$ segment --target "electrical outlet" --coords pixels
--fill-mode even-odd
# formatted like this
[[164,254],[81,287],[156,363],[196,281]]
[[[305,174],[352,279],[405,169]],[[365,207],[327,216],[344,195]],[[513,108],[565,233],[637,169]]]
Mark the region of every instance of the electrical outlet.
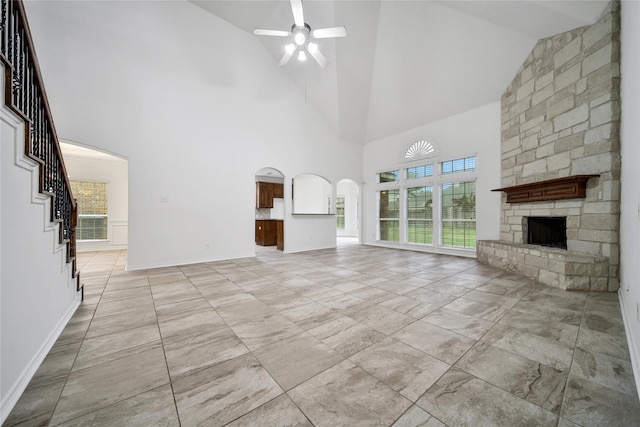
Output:
[[168,197],[163,195],[161,195],[160,198],[160,202],[163,203],[168,203]]

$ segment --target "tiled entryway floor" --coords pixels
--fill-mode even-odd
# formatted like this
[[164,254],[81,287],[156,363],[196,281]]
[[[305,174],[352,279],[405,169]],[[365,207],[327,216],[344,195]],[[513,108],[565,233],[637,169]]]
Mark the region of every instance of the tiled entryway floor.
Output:
[[81,253],[80,264],[86,289],[85,300],[58,340],[7,421],[6,425],[99,426],[282,426],[286,425],[327,426],[575,426],[640,426],[640,408],[616,294],[570,293],[538,285],[520,277],[484,266],[471,259],[356,245],[289,255],[274,251],[261,251],[253,258],[125,273],[125,252]]

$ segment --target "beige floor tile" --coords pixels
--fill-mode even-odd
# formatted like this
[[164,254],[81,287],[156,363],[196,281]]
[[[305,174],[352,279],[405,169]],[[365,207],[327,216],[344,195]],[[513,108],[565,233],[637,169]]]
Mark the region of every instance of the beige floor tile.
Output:
[[255,351],[255,356],[282,388],[286,391],[345,359],[342,356],[316,338],[306,333],[302,333],[279,341]]
[[351,318],[383,333],[389,335],[401,329],[416,320],[412,317],[401,314],[387,308],[376,305],[358,311],[349,315]]
[[160,335],[157,324],[149,324],[149,325],[84,340],[73,366],[73,371],[76,371],[131,355],[154,348],[161,346]]
[[284,394],[276,398],[255,409],[247,414],[228,424],[227,427],[252,427],[261,425],[265,426],[300,427],[314,427],[300,410],[296,406],[286,394]]
[[542,364],[547,365],[564,372],[568,372],[573,356],[573,347],[560,341],[543,337],[523,330],[497,325],[481,339],[482,343],[489,344],[502,349],[522,356],[538,362]]
[[151,426],[160,427],[178,427],[179,423],[170,385],[166,384],[155,389],[140,394],[115,404],[74,419],[65,423],[57,425],[56,427],[90,426],[112,426],[145,427]]
[[640,426],[640,405],[637,394],[632,395],[620,392],[587,380],[570,376],[562,408],[561,416],[566,419],[584,427],[609,426]]
[[445,425],[422,409],[415,405],[407,410],[391,427],[445,427]]
[[419,406],[446,424],[453,426],[461,425],[472,426],[502,426],[509,427],[526,425],[555,427],[558,419],[556,415],[522,399],[518,398],[503,390],[462,371],[453,369],[448,372],[415,403]]
[[164,345],[165,354],[170,375],[173,380],[184,376],[189,375],[214,365],[248,353],[249,351],[239,338],[226,326],[216,328],[204,331],[196,337],[188,339],[173,341],[172,343]]
[[489,321],[453,311],[444,308],[433,312],[421,319],[424,321],[475,340],[478,340],[494,326],[494,323]]
[[348,317],[341,317],[307,331],[316,337],[345,357],[349,357],[374,343],[383,340],[385,335]]
[[411,405],[409,401],[351,362],[344,361],[290,391],[289,395],[296,404],[308,417],[315,426],[334,426],[338,425],[359,426],[388,426],[395,420]]
[[234,332],[252,352],[253,351],[278,341],[298,334],[303,332],[303,330],[284,317],[278,314],[272,314],[267,316],[257,318],[240,323],[237,323],[231,326]]
[[351,361],[408,399],[414,401],[419,397],[445,373],[451,366],[401,342],[395,340],[389,337],[381,342],[377,343],[350,357]]
[[402,329],[394,334],[393,337],[402,342],[426,353],[450,365],[454,364],[476,341],[455,333],[419,320]]
[[69,376],[52,418],[51,424],[55,425],[103,408],[149,390],[156,388],[169,382],[165,360],[164,353],[160,347],[158,347],[85,369],[73,372]]
[[213,426],[222,425],[234,420],[282,394],[282,390],[266,371],[252,355],[248,354],[219,364],[193,374],[179,379],[173,382],[173,388],[181,424],[185,427],[204,425],[209,425]]
[[522,356],[485,344],[479,344],[466,354],[455,366],[516,396],[524,399],[554,413],[559,413],[568,373],[526,358]]

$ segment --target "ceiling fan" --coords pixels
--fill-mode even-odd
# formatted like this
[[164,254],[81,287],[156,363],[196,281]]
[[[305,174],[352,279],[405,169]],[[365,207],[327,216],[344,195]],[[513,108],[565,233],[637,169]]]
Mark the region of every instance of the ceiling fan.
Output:
[[298,61],[306,61],[305,49],[323,69],[328,63],[326,57],[319,51],[317,43],[314,42],[315,39],[346,37],[346,29],[344,26],[318,29],[312,30],[310,26],[304,22],[302,0],[290,0],[294,21],[290,31],[262,29],[255,29],[252,34],[260,36],[269,36],[284,37],[293,36],[293,43],[290,43],[285,46],[285,52],[278,65],[286,65],[295,52],[298,51]]

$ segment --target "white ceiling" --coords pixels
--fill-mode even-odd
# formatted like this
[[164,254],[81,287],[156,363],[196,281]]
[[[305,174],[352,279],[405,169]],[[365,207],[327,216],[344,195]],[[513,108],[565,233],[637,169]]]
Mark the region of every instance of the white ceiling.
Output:
[[[343,139],[364,143],[410,129],[499,100],[501,95],[538,39],[550,36],[595,22],[609,2],[600,0],[578,1],[424,1],[308,0],[303,3],[305,20],[313,29],[343,25],[349,30],[346,38],[319,40],[320,49],[330,62],[324,70],[310,60],[302,64],[294,59],[282,69],[299,87],[309,103],[324,115],[328,122]],[[293,22],[289,1],[224,1],[190,0],[195,4],[247,32],[260,28],[289,30]],[[287,39],[260,36],[259,41],[278,63]]]

